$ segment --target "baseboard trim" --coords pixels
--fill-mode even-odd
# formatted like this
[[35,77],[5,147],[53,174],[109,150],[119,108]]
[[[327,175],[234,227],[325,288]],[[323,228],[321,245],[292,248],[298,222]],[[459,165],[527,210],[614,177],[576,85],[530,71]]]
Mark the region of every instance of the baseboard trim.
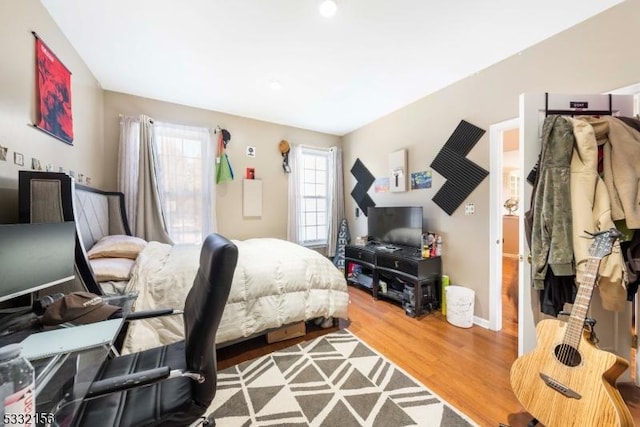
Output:
[[478,326],[482,327],[486,329],[490,329],[490,324],[489,320],[483,318],[477,317],[479,316],[474,316],[473,321],[474,324]]

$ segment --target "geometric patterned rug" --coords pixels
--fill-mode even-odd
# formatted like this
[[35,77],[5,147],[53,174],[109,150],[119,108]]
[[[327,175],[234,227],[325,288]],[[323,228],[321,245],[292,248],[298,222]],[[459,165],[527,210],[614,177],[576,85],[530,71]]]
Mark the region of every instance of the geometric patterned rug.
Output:
[[356,427],[365,426],[381,427],[400,426],[459,427],[476,426],[476,424],[356,337],[347,330],[341,330],[219,371],[216,395],[207,413],[213,413],[217,427],[240,426],[322,426]]

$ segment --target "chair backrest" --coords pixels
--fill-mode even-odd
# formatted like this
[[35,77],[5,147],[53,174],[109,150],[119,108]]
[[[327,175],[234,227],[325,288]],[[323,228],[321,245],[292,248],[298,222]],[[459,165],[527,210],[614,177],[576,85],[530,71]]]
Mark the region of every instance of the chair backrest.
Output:
[[209,405],[215,396],[217,380],[216,366],[215,337],[229,295],[238,256],[237,246],[223,236],[216,234],[210,234],[204,241],[201,251],[199,268],[192,287],[186,299],[184,313],[186,362],[188,370],[202,373],[206,380],[202,383],[193,382],[193,399],[199,404],[205,407]]

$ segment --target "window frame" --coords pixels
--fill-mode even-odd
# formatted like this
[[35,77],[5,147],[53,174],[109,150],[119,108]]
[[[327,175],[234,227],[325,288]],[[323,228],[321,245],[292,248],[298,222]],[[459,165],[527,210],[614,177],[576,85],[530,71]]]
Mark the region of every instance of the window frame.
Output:
[[[327,149],[307,147],[301,147],[300,157],[302,161],[300,169],[300,185],[299,189],[300,199],[300,207],[301,211],[299,214],[298,233],[300,240],[299,244],[303,246],[313,248],[328,246],[328,233],[330,225],[330,170],[331,151]],[[313,156],[315,163],[318,159],[322,159],[324,164],[324,170],[317,167],[311,168],[307,167],[307,160]],[[306,206],[308,200],[315,200],[316,209],[307,211]],[[308,228],[315,228],[315,232],[316,238],[306,238]],[[305,185],[312,185],[316,187],[314,194],[309,194],[305,189]],[[307,219],[309,214],[315,214],[315,224],[307,224]],[[324,210],[322,211],[317,209],[319,199],[324,201]],[[324,195],[318,195],[317,191],[319,185],[324,185]],[[324,172],[324,182],[320,182],[317,177],[318,172]],[[315,179],[308,181],[308,171],[314,171]],[[324,213],[324,222],[318,221],[318,214]],[[323,234],[322,239],[316,236]]]
[[[211,149],[211,137],[209,128],[187,126],[166,122],[155,122],[154,127],[154,140],[155,162],[158,168],[159,192],[163,211],[167,225],[167,232],[174,241],[181,243],[201,243],[209,232],[215,229],[215,224],[211,214],[215,209],[215,201],[203,198],[207,180],[210,180],[210,169],[214,167]],[[183,194],[177,193],[171,188],[163,184],[169,175],[163,171],[161,158],[170,159],[183,163],[183,168],[190,169],[200,180],[199,184],[187,189],[189,194],[185,194],[185,187],[181,187]],[[171,206],[183,205],[178,199],[186,197],[198,204],[198,215],[195,210],[188,215],[200,218],[200,224],[187,225],[189,218],[180,214],[178,209],[171,209]],[[167,152],[163,152],[163,144],[170,142],[179,142],[179,146],[172,147]],[[185,166],[189,159],[199,165],[199,170]],[[192,151],[186,144],[193,144],[197,144],[197,150]],[[195,233],[199,233],[199,237],[188,238]],[[180,155],[174,156],[170,153],[174,150]],[[188,155],[190,150],[193,154],[197,151],[197,155]],[[179,221],[170,224],[170,219]],[[175,196],[167,198],[171,195]]]

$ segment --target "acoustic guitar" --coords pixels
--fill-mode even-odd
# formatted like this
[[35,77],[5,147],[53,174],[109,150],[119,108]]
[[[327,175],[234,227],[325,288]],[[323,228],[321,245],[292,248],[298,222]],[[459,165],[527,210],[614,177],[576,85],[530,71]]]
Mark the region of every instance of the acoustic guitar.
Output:
[[630,366],[626,360],[611,353],[599,349],[594,342],[592,331],[584,327],[601,259],[610,253],[613,244],[620,234],[616,229],[594,234],[594,241],[590,248],[585,274],[580,280],[577,295],[567,322],[554,319],[541,320],[536,327],[538,344],[535,349],[517,359],[512,366],[510,378],[512,388],[519,401],[534,418],[548,427],[589,426],[634,426],[634,421],[616,386],[616,379]]

